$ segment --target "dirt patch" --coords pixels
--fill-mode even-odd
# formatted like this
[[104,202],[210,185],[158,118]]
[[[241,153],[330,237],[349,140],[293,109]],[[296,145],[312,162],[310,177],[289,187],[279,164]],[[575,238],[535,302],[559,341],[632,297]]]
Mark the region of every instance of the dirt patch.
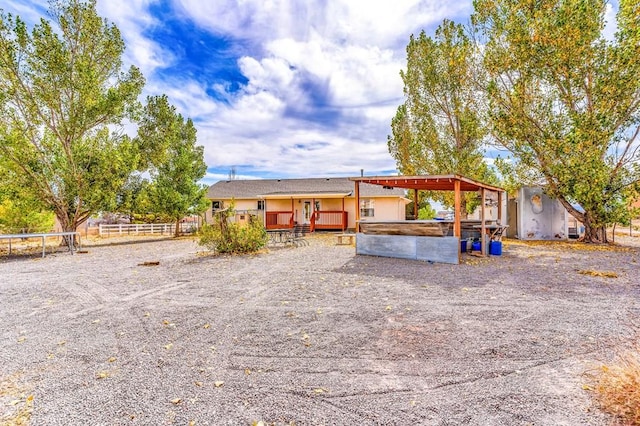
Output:
[[[589,392],[583,389],[583,372],[608,359],[627,333],[626,323],[640,315],[640,252],[630,244],[618,250],[585,250],[560,244],[539,245],[505,241],[502,256],[486,258],[465,257],[462,265],[431,264],[397,259],[356,256],[353,246],[336,245],[333,235],[308,238],[308,246],[278,248],[251,256],[199,256],[201,248],[188,239],[86,246],[88,254],[53,253],[44,258],[26,257],[0,258],[0,318],[3,344],[0,348],[0,376],[5,382],[19,373],[23,398],[28,398],[31,424],[251,424],[260,420],[270,424],[416,424],[433,425],[576,424],[607,425],[611,420],[594,406]],[[611,271],[616,278],[579,271]]]

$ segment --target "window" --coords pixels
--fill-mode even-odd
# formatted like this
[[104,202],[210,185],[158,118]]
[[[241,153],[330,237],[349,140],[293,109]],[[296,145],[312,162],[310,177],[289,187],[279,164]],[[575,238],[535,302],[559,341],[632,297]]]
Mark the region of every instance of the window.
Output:
[[374,217],[374,200],[365,199],[360,201],[360,216],[363,217]]
[[321,207],[320,203],[320,200],[315,200],[315,211],[319,211],[321,210],[320,205]]
[[265,201],[263,200],[258,200],[257,203],[257,210],[265,210]]
[[213,211],[220,210],[222,209],[223,203],[222,201],[212,201],[212,209]]

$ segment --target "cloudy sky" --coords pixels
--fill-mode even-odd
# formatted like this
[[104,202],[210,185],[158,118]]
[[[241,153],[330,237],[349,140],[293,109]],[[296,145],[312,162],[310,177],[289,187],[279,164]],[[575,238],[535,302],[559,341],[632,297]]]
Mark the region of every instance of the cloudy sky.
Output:
[[[232,167],[240,178],[346,176],[359,175],[362,168],[368,175],[395,173],[395,162],[388,152],[386,142],[391,120],[403,98],[400,71],[406,64],[405,48],[411,35],[425,29],[430,35],[445,17],[466,23],[472,10],[471,1],[420,0],[97,0],[98,13],[119,26],[127,46],[125,62],[139,66],[146,77],[145,96],[165,93],[183,116],[193,118],[198,130],[198,143],[205,147],[205,159],[209,167],[205,184],[227,178]],[[19,15],[31,25],[47,15],[47,0],[3,0],[1,7],[7,12]]]

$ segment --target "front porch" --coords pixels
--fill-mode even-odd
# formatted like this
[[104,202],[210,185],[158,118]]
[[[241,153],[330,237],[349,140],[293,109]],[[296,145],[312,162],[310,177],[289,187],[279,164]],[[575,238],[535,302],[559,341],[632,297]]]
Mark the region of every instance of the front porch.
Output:
[[265,226],[267,230],[293,228],[297,222],[302,225],[308,225],[311,233],[317,230],[336,230],[345,231],[348,226],[348,212],[343,210],[341,211],[312,211],[307,218],[305,214],[300,222],[295,220],[295,211],[265,211]]

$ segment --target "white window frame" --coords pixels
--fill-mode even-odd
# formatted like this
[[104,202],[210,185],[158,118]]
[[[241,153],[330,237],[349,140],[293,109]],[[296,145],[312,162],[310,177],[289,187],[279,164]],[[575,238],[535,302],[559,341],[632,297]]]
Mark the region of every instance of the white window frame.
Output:
[[375,217],[375,200],[371,199],[361,199],[360,202],[360,217]]

